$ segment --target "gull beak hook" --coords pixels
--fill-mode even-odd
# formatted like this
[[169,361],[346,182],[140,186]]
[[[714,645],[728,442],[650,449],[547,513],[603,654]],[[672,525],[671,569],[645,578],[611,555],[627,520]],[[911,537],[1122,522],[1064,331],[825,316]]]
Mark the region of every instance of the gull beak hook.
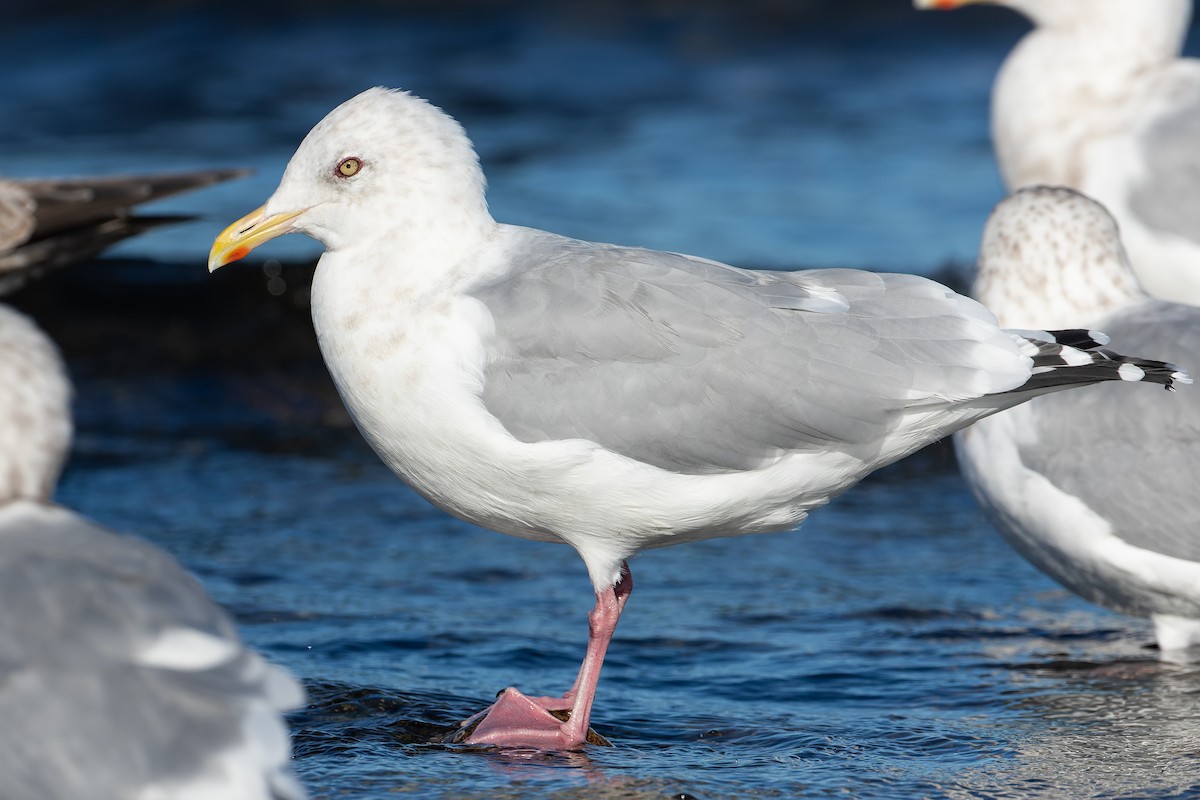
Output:
[[265,206],[259,208],[234,222],[221,232],[215,240],[209,255],[208,268],[210,273],[223,266],[241,259],[258,246],[270,240],[295,230],[294,219],[304,213],[308,209],[271,215],[264,213]]

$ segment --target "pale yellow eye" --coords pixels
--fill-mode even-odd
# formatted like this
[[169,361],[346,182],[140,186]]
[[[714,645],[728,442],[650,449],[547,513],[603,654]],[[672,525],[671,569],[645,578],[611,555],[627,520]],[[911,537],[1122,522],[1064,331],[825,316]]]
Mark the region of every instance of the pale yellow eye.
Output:
[[362,167],[362,160],[356,157],[346,157],[337,166],[336,171],[339,176],[347,178],[352,177],[358,173]]

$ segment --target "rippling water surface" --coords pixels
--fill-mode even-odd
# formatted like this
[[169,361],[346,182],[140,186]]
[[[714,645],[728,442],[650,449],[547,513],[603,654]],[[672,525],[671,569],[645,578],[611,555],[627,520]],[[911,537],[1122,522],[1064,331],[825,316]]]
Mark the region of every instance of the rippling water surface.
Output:
[[[1023,25],[1002,12],[918,17],[901,0],[754,16],[713,6],[687,8],[407,12],[383,4],[252,8],[180,4],[23,17],[0,31],[0,173],[34,174],[251,165],[256,176],[163,205],[204,218],[124,245],[115,260],[68,270],[17,297],[62,343],[78,382],[78,443],[59,498],[115,529],[136,532],[173,551],[238,618],[248,640],[305,679],[311,705],[294,716],[297,767],[316,798],[413,798],[1200,797],[1200,672],[1156,662],[1147,624],[1079,602],[1025,564],[983,522],[943,447],[872,478],[812,517],[799,533],[719,540],[645,554],[634,562],[636,589],[609,654],[592,723],[615,745],[572,755],[499,754],[433,743],[509,683],[540,694],[566,688],[582,655],[591,591],[582,565],[569,549],[502,537],[441,515],[398,482],[360,442],[323,373],[305,316],[306,269],[255,264],[207,279],[201,261],[214,232],[267,197],[300,136],[335,103],[371,84],[410,86],[461,118],[481,149],[497,217],[585,237],[695,252],[741,264],[874,266],[936,274],[946,262],[969,263],[986,211],[999,196],[986,135],[986,91],[992,72]],[[262,255],[301,262],[316,248],[298,239]]]

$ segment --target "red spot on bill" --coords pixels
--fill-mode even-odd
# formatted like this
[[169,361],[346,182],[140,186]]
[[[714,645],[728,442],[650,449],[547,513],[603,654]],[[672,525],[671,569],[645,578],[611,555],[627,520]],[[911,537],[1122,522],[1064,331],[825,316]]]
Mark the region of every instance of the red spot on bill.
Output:
[[225,263],[231,263],[239,260],[245,257],[251,250],[251,248],[244,246],[239,246],[228,252]]

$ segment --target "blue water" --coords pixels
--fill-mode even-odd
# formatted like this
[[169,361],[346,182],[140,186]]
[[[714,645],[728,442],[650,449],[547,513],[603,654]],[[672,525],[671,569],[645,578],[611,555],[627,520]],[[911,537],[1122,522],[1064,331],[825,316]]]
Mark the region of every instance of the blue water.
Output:
[[[986,137],[986,96],[992,73],[1024,25],[998,10],[922,16],[897,3],[828,4],[824,14],[789,6],[756,16],[710,4],[637,11],[594,3],[575,9],[404,11],[383,3],[254,7],[176,4],[42,16],[28,9],[0,31],[0,172],[24,175],[249,165],[255,177],[162,204],[161,210],[200,212],[203,219],[127,242],[115,254],[139,263],[101,262],[57,275],[51,289],[76,305],[56,316],[53,303],[26,300],[63,344],[78,384],[78,441],[58,499],[116,529],[138,533],[173,551],[240,620],[246,640],[305,679],[311,705],[293,717],[297,768],[316,798],[791,798],[800,797],[1159,798],[1200,797],[1200,671],[1157,664],[1147,624],[1084,604],[1032,570],[988,528],[941,448],[866,481],[792,533],[707,542],[645,554],[634,562],[635,590],[609,654],[592,723],[615,745],[570,755],[497,754],[431,743],[512,682],[533,693],[562,692],[581,658],[592,592],[572,551],[488,533],[438,513],[396,480],[360,441],[325,378],[303,316],[303,280],[272,300],[259,262],[233,277],[206,277],[202,259],[216,230],[265,199],[301,135],[334,104],[373,83],[413,88],[461,118],[481,150],[497,218],[583,237],[681,250],[757,267],[849,265],[964,275],[988,209],[1001,196]],[[263,258],[303,259],[316,247],[301,238],[272,245]]]
[[[770,267],[861,265],[916,271],[973,257],[983,219],[1002,193],[990,156],[986,127],[987,86],[1008,45],[1024,27],[1014,16],[998,15],[919,15],[899,0],[876,11],[819,17],[795,11],[771,19],[733,12],[649,13],[589,11],[389,13],[382,4],[363,3],[261,13],[238,6],[219,11],[164,9],[125,15],[105,9],[0,28],[0,150],[6,175],[239,165],[257,168],[254,178],[162,206],[209,213],[216,221],[251,209],[269,194],[301,136],[335,104],[372,85],[402,86],[434,100],[463,122],[479,148],[491,185],[490,200],[497,218],[586,238],[697,252],[716,259]],[[176,259],[182,254],[180,229],[145,237],[120,251]],[[212,224],[185,229],[190,250],[205,250]],[[278,256],[318,252],[297,236],[272,250]]]

